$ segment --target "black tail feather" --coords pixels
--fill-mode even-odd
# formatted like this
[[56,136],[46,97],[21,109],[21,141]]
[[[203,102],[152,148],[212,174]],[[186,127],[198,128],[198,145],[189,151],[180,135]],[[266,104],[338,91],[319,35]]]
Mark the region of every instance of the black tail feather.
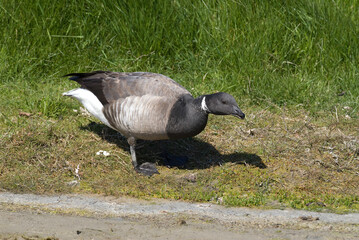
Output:
[[105,73],[109,71],[104,71],[98,70],[100,71],[95,71],[87,73],[73,73],[67,74],[61,77],[71,77],[68,79],[76,81],[79,79],[84,78],[97,74],[101,73]]
[[[108,104],[108,102],[105,96],[103,91],[103,87],[102,83],[106,73],[110,73],[107,71],[92,71],[94,72],[86,73],[72,73],[62,76],[65,77],[71,77],[68,79],[75,81],[80,84],[82,89],[83,88],[89,90],[98,98],[103,105]],[[99,76],[93,77],[91,77],[97,74],[101,74]]]

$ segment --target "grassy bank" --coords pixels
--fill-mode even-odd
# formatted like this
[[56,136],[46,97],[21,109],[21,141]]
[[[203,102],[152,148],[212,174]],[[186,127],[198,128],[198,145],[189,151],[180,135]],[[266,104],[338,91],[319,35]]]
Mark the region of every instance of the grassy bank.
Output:
[[[40,116],[22,117],[23,127],[14,132],[10,131],[5,132],[1,141],[0,188],[14,192],[55,193],[95,193],[108,195],[147,198],[153,197],[194,201],[203,201],[235,206],[249,206],[282,208],[291,207],[303,209],[338,211],[359,210],[358,173],[358,121],[347,120],[341,115],[338,123],[335,117],[314,121],[305,112],[297,113],[284,111],[280,114],[274,114],[270,111],[257,109],[248,114],[247,120],[243,122],[231,117],[212,117],[206,129],[197,138],[165,142],[145,142],[138,150],[138,158],[142,161],[156,162],[159,166],[160,175],[156,175],[150,178],[138,175],[133,171],[127,142],[120,135],[101,124],[96,123],[88,116],[75,112],[63,119],[48,119]],[[162,143],[168,147],[171,154],[189,156],[189,161],[185,169],[167,168],[161,155]],[[96,155],[99,150],[109,151],[110,156]]]
[[[5,190],[32,192],[88,192],[145,197],[154,196],[168,198],[216,202],[239,206],[282,205],[300,208],[358,209],[358,189],[354,187],[358,179],[358,119],[359,83],[358,79],[359,40],[359,7],[357,1],[301,0],[297,1],[194,1],[61,1],[54,3],[42,0],[30,1],[15,1],[5,0],[0,2],[0,23],[2,27],[0,42],[0,159],[0,187]],[[120,71],[147,71],[163,73],[178,81],[195,95],[223,90],[234,95],[249,118],[240,123],[230,118],[211,118],[207,130],[197,138],[170,143],[173,152],[187,152],[191,160],[187,170],[160,169],[161,175],[149,179],[133,174],[126,145],[117,134],[98,124],[90,124],[91,119],[73,111],[79,109],[79,103],[62,97],[61,93],[76,86],[60,76],[70,72],[99,70]],[[141,158],[161,163],[157,142],[144,146]],[[81,180],[75,187],[68,186],[68,182],[75,179],[74,170],[79,164]],[[111,157],[102,158],[95,153],[100,149],[111,151]]]
[[[332,110],[337,104],[351,106],[356,113],[359,92],[358,75],[359,40],[357,37],[359,33],[359,8],[356,1],[327,1],[323,0],[309,1],[263,1],[257,4],[250,1],[131,1],[61,1],[55,4],[44,0],[18,2],[7,0],[1,2],[0,24],[3,28],[0,44],[0,78],[5,87],[11,88],[11,84],[25,83],[31,85],[26,88],[38,92],[37,87],[47,84],[63,87],[66,83],[58,77],[69,72],[102,69],[121,71],[150,71],[164,73],[179,81],[188,88],[194,87],[193,93],[197,95],[218,90],[227,91],[253,104],[268,105],[268,102],[281,105],[302,105],[313,112],[320,110]],[[42,101],[32,105],[33,101],[21,107],[43,111]],[[45,101],[52,105],[59,101],[50,96]],[[49,115],[60,115],[56,108],[45,113]],[[53,89],[52,95],[57,95],[57,89]]]

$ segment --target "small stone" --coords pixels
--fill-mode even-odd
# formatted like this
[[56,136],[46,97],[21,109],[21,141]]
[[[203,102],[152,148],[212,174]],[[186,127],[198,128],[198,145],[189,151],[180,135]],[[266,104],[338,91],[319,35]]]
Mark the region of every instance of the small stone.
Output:
[[184,177],[187,181],[194,183],[196,182],[197,178],[197,174],[193,173],[191,174],[190,174]]
[[305,216],[301,216],[298,218],[304,221],[315,221],[319,220],[319,217]]
[[180,220],[179,224],[182,225],[187,225],[186,221],[184,220]]
[[248,135],[253,136],[255,134],[255,130],[253,129],[249,129],[251,130],[248,130],[247,134],[248,132]]
[[328,225],[324,227],[324,230],[332,230],[333,228],[333,226],[332,225]]
[[75,180],[65,183],[69,186],[73,187],[79,184],[79,181]]
[[23,111],[19,112],[19,116],[22,116],[29,117],[33,114],[26,112],[21,112]]

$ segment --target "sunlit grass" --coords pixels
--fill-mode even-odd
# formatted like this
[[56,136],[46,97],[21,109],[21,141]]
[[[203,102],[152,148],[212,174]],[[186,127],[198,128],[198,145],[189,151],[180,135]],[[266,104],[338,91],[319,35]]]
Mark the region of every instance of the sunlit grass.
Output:
[[[339,123],[335,116],[317,120],[310,119],[306,113],[295,114],[285,111],[279,114],[258,110],[248,115],[248,120],[243,122],[231,117],[211,117],[207,129],[196,138],[165,142],[145,142],[138,150],[138,158],[142,161],[151,161],[157,163],[161,174],[150,178],[137,174],[132,168],[127,141],[117,133],[101,124],[93,123],[88,116],[84,116],[79,112],[74,112],[65,119],[53,120],[39,116],[17,117],[24,127],[16,131],[9,130],[2,135],[0,155],[3,159],[0,164],[1,173],[0,182],[0,189],[16,192],[51,193],[93,193],[118,196],[129,196],[149,199],[154,197],[190,201],[203,201],[232,206],[250,206],[274,208],[293,208],[341,212],[346,211],[357,211],[359,204],[357,183],[359,179],[358,174],[358,122],[351,120],[346,120],[343,113],[339,113]],[[164,143],[172,154],[189,156],[189,161],[185,169],[167,168],[164,164],[160,148]],[[98,150],[110,152],[109,156],[97,155]]]
[[5,94],[1,99],[15,95],[22,104],[16,106],[45,112],[48,116],[61,114],[55,107],[48,109],[44,103],[26,103],[19,95],[30,95],[51,88],[51,92],[47,92],[48,97],[41,100],[53,104],[62,89],[69,86],[60,76],[70,72],[95,70],[100,69],[120,71],[148,71],[164,73],[175,79],[188,88],[196,95],[216,91],[226,91],[253,104],[302,105],[314,113],[319,110],[331,110],[335,105],[350,106],[356,112],[359,92],[358,73],[358,8],[355,1],[338,2],[321,0],[311,1],[263,1],[256,3],[249,1],[130,1],[77,1],[52,3],[44,0],[18,2],[6,0],[0,3],[0,23],[4,27],[0,41],[0,77],[2,91],[6,92],[15,87],[11,95]]

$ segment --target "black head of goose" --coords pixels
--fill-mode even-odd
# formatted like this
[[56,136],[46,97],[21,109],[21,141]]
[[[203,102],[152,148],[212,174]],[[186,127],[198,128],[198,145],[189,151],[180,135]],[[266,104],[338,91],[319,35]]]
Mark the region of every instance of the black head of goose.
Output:
[[221,92],[213,94],[200,96],[197,98],[193,98],[189,91],[173,80],[163,75],[159,74],[143,72],[123,73],[104,71],[97,71],[89,73],[75,73],[67,74],[71,79],[79,83],[82,87],[63,93],[63,95],[75,98],[81,102],[88,111],[102,122],[120,133],[127,138],[130,148],[132,163],[137,172],[150,176],[158,172],[154,163],[145,163],[138,166],[135,151],[136,139],[153,140],[175,139],[195,136],[201,132],[205,127],[207,123],[209,113],[217,115],[232,115],[243,119],[245,116],[238,106],[233,96],[227,93]]

